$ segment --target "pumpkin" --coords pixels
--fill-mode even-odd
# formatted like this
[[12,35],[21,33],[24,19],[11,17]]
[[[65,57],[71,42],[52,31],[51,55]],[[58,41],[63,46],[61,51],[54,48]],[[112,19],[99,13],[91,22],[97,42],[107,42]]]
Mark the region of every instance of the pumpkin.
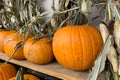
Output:
[[8,31],[0,31],[0,51],[3,51],[3,46],[4,40],[7,36],[9,34]]
[[[41,80],[39,78],[31,74],[24,74],[24,80]],[[9,80],[16,80],[16,77],[12,77],[14,78],[10,78]]]
[[[8,35],[5,41],[4,42],[4,51],[7,56],[11,56],[11,55],[13,52],[17,44],[23,40],[24,38],[24,34],[19,34],[17,31],[16,33]],[[25,59],[23,52],[23,47],[20,47],[15,53],[12,57],[12,58],[20,60],[23,59]],[[28,38],[32,36],[30,35],[29,35]]]
[[23,49],[24,51],[24,55],[27,61],[28,60],[30,62],[37,64],[46,64],[52,61],[53,60],[52,45],[49,41],[48,43],[49,38],[48,37],[42,38],[38,40],[34,40],[34,37],[33,37],[29,39],[25,42],[25,44]]
[[10,78],[14,77],[16,74],[16,70],[14,66],[10,64],[6,63],[8,64],[0,64],[0,80],[8,80]]
[[101,36],[99,30],[94,27],[90,25],[81,25],[79,26],[67,26],[57,30],[54,35],[53,40],[52,46],[54,55],[56,59],[59,63],[65,67],[70,69],[73,70],[80,70],[82,71],[90,69],[93,65],[95,60],[100,52],[102,48],[103,44],[103,41]]
[[11,31],[1,30],[0,33],[0,51],[3,52],[4,51],[3,47],[4,45],[4,41],[8,35],[15,32],[16,31]]

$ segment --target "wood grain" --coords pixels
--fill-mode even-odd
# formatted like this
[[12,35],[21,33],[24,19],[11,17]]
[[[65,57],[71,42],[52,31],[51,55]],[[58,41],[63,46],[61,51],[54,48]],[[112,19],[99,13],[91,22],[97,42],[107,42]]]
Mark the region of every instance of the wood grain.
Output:
[[[59,78],[65,80],[87,80],[87,79],[89,75],[89,71],[82,72],[78,71],[73,71],[65,68],[56,62],[55,61],[51,63],[44,65],[39,65],[31,63],[25,60],[19,60],[11,59],[9,62],[22,66],[36,71],[41,72],[45,74]],[[7,60],[8,58],[4,53],[0,52],[0,59],[3,60]],[[104,80],[102,76],[99,80]]]

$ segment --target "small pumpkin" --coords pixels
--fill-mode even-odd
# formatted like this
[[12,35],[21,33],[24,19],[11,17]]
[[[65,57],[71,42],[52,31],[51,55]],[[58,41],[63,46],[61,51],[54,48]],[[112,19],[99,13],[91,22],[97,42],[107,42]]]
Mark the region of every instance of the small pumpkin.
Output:
[[16,31],[12,31],[2,30],[0,32],[0,51],[3,52],[4,51],[3,46],[4,48],[4,41],[8,35],[15,32]]
[[78,26],[67,26],[57,30],[54,35],[53,39],[53,43],[52,46],[54,55],[58,62],[65,67],[73,70],[81,70],[81,71],[90,69],[93,65],[95,60],[99,54],[101,50],[103,45],[103,41],[101,36],[99,32],[100,31],[95,28],[95,27],[88,25],[82,25]]
[[3,46],[4,40],[7,36],[9,34],[8,31],[0,31],[0,51],[3,51]]
[[16,74],[16,70],[14,66],[10,64],[6,63],[8,64],[0,64],[0,80],[8,80],[10,78],[14,77]]
[[[31,74],[24,74],[24,80],[41,80],[39,78]],[[11,80],[17,80],[15,78],[17,77],[13,77],[13,78],[8,79]]]
[[25,44],[23,49],[24,51],[24,55],[26,59],[30,62],[37,64],[46,64],[52,61],[54,57],[53,56],[52,49],[52,45],[49,41],[48,43],[49,38],[48,37],[42,38],[38,40],[35,40],[34,42],[34,37],[33,37],[29,39],[25,42]]
[[[4,51],[7,56],[11,56],[11,55],[15,49],[16,45],[24,39],[24,34],[19,34],[17,31],[16,33],[8,35],[5,41],[4,42]],[[23,59],[25,59],[23,52],[23,47],[22,47],[18,49],[12,57],[12,58],[20,60]],[[28,38],[32,36],[33,35],[28,35]]]

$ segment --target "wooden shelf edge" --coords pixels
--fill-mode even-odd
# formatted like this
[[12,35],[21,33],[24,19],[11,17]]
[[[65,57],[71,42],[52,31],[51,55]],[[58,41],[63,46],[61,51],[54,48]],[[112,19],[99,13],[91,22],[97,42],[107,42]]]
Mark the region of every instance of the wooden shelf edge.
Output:
[[[48,75],[63,79],[64,80],[86,80],[89,74],[89,72],[85,71],[87,72],[74,71],[67,69],[63,67],[56,62],[54,62],[44,65],[39,65],[31,63],[25,60],[19,60],[11,59],[9,62],[16,64],[20,66],[21,66],[34,70]],[[4,53],[0,52],[0,59],[3,60],[7,60],[8,58]]]

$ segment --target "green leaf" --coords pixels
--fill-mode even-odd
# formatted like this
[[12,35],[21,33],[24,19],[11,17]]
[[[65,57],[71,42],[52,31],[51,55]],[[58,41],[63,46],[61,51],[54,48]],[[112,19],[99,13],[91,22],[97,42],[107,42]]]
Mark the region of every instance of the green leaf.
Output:
[[23,70],[24,69],[20,68],[17,73],[16,78],[16,80],[24,80],[23,77]]

